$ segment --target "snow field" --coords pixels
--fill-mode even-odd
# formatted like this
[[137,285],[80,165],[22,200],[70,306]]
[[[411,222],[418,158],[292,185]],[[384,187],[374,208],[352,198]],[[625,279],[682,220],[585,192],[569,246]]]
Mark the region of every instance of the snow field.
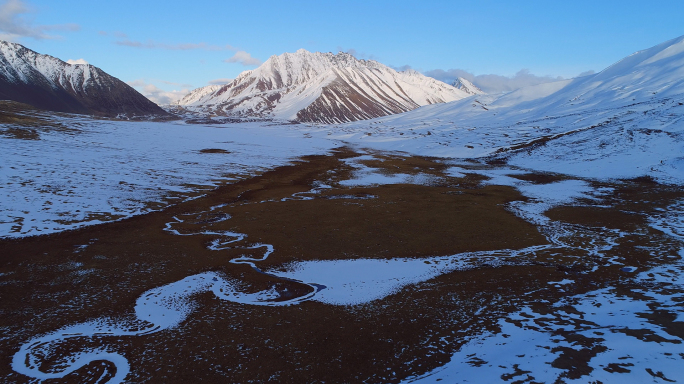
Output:
[[[207,189],[287,163],[299,156],[326,152],[339,144],[326,140],[303,138],[301,134],[288,132],[254,123],[214,127],[173,122],[169,123],[108,121],[97,121],[75,117],[60,120],[65,126],[78,126],[78,131],[49,131],[40,133],[40,140],[21,140],[0,136],[3,149],[3,162],[0,166],[0,192],[4,203],[0,207],[0,237],[13,237],[51,233],[114,220],[148,212],[155,209],[155,204],[162,207],[174,201],[198,195],[198,189]],[[220,149],[229,153],[201,153],[202,149]]]

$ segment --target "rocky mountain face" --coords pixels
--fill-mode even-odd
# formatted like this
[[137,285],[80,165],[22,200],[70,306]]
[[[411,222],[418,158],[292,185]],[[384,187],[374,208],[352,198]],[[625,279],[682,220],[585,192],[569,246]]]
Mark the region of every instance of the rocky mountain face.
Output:
[[451,86],[463,91],[469,95],[476,95],[483,94],[485,93],[471,82],[461,77],[458,77]]
[[188,110],[201,113],[228,116],[245,116],[271,118],[303,122],[330,123],[340,123],[379,117],[409,111],[421,106],[458,100],[470,96],[466,92],[411,70],[399,72],[374,60],[359,60],[349,54],[341,52],[337,54],[316,52],[311,52],[301,49],[296,52],[273,56],[258,68],[242,73],[229,84],[196,89],[179,101],[178,105]]
[[112,117],[123,117],[130,118],[148,116],[163,117],[171,115],[120,80],[89,64],[69,64],[49,55],[42,55],[15,43],[0,41],[0,99],[17,101],[47,110]]

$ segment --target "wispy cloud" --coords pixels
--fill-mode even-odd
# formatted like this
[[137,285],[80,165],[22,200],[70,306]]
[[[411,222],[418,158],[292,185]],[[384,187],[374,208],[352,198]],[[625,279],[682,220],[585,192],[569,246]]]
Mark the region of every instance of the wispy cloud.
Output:
[[424,72],[425,75],[450,84],[460,77],[470,81],[485,92],[492,93],[509,92],[523,87],[563,80],[564,78],[560,76],[538,76],[531,73],[526,69],[519,70],[513,77],[492,74],[476,75],[461,69],[450,69],[448,70],[436,69]]
[[[99,31],[98,34],[102,36],[113,36],[117,38],[113,43],[120,46],[129,47],[139,49],[153,49],[177,51],[203,50],[206,51],[231,51],[235,52],[233,56],[223,61],[229,63],[239,63],[245,66],[261,65],[262,61],[251,56],[251,54],[228,44],[224,45],[214,45],[203,42],[197,43],[174,43],[172,44],[160,42],[151,39],[144,41],[131,39],[123,32],[118,32]],[[204,64],[204,60],[200,61]]]
[[[138,79],[136,80],[127,82],[127,84],[135,89],[149,99],[159,105],[166,105],[171,104],[179,100],[184,96],[189,93],[189,87],[185,87],[179,90],[166,91],[158,87],[151,82],[149,82],[143,79]],[[162,83],[174,85],[179,84],[173,82],[161,80],[154,80]]]
[[144,49],[182,50],[203,50],[212,51],[235,50],[235,48],[229,45],[220,46],[203,43],[192,43],[170,44],[162,43],[151,40],[144,42],[124,38],[113,42],[117,45],[130,47]]
[[87,61],[82,58],[78,59],[75,60],[71,59],[70,59],[66,61],[68,64],[89,64]]
[[363,52],[361,52],[353,48],[344,49],[343,47],[339,46],[337,48],[338,52],[344,52],[348,53],[358,59],[374,60],[378,61],[378,57],[372,54],[368,54]]
[[157,80],[160,82],[167,85],[177,86],[185,88],[191,88],[194,86],[190,84],[189,84],[173,82],[164,80]]
[[78,31],[81,27],[76,24],[46,25],[35,25],[25,17],[35,11],[22,0],[6,0],[0,4],[0,39],[12,41],[17,41],[22,38],[45,39],[59,39],[61,36],[49,33],[53,31]]
[[98,31],[98,34],[102,36],[111,36],[109,35],[119,38],[124,39],[128,38],[128,35],[125,33],[119,31],[107,32],[109,31],[104,31],[100,30],[102,31]]
[[394,66],[390,65],[390,67],[399,72],[408,70],[413,69],[410,65],[396,66]]
[[212,80],[207,83],[210,85],[222,85],[227,84],[233,81],[235,79],[227,78],[222,78],[218,79]]
[[245,51],[238,51],[230,58],[223,61],[229,63],[239,63],[245,66],[256,66],[261,65],[262,61],[258,59],[251,56],[251,54]]

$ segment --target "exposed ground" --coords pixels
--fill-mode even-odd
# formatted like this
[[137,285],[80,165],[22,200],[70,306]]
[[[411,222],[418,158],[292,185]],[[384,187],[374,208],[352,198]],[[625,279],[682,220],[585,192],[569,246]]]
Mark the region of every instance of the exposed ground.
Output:
[[[298,282],[260,273],[246,264],[229,263],[240,256],[263,257],[264,248],[248,248],[259,243],[273,245],[274,252],[265,260],[253,263],[261,270],[286,277],[314,262],[373,259],[435,262],[433,256],[445,256],[462,267],[402,285],[372,301],[358,295],[355,305],[334,305],[312,299],[284,306],[253,305],[221,300],[209,291],[190,296],[193,308],[179,325],[144,335],[76,337],[34,348],[38,368],[59,373],[72,353],[100,348],[124,356],[131,368],[126,381],[155,383],[210,382],[396,382],[423,375],[459,359],[469,367],[485,369],[504,381],[590,380],[599,370],[614,379],[648,377],[654,380],[675,379],[655,355],[683,359],[681,309],[681,241],[653,224],[684,197],[684,192],[677,188],[637,180],[608,184],[571,180],[554,174],[533,174],[475,164],[452,165],[432,159],[372,153],[360,154],[344,148],[326,156],[308,156],[295,163],[217,189],[203,197],[130,219],[44,236],[0,240],[0,362],[0,375],[6,382],[29,383],[31,379],[12,370],[11,360],[25,342],[68,325],[104,318],[125,322],[132,318],[136,301],[147,291],[207,271],[236,282],[239,292],[247,294],[271,289],[277,294],[273,304],[312,294],[310,284],[336,280],[328,275],[315,276],[319,280]],[[547,344],[538,343],[546,354],[534,365],[523,353],[506,355],[498,362],[485,354],[458,355],[484,335],[517,336],[505,327],[512,327],[522,334],[548,335]],[[600,326],[580,313],[576,303],[605,289],[607,296],[648,304],[639,316],[646,326],[615,323]],[[620,334],[635,342],[656,347],[651,361],[638,360],[638,354],[601,365],[591,360],[619,347],[602,334],[585,335],[598,330],[604,334]],[[559,184],[587,186],[593,192],[538,209],[543,202],[523,196],[520,191]],[[98,361],[46,383],[104,382],[120,369],[115,363]],[[227,231],[247,237],[213,250]],[[513,174],[524,186],[495,185],[505,174]],[[671,279],[639,277],[637,272],[660,269]],[[474,376],[446,376],[452,381],[466,381]]]

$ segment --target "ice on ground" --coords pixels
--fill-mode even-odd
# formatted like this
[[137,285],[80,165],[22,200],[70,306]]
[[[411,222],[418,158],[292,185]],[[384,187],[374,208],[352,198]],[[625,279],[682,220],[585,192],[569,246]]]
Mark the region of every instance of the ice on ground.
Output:
[[[596,200],[613,189],[607,188],[596,188],[586,181],[575,179],[562,180],[543,184],[530,182],[518,179],[512,176],[528,173],[518,168],[505,166],[497,169],[473,170],[468,171],[488,177],[482,183],[486,185],[501,185],[514,187],[529,200],[525,201],[516,201],[509,203],[509,208],[517,215],[533,224],[540,225],[549,225],[549,219],[542,213],[556,206],[575,204],[581,199]],[[457,174],[464,170],[460,166],[449,167],[447,172]]]
[[338,183],[342,186],[352,187],[382,185],[395,184],[412,184],[427,185],[435,182],[437,178],[431,175],[423,174],[388,173],[386,169],[378,169],[364,165],[361,161],[378,160],[371,155],[363,155],[344,160],[344,162],[355,169],[352,174],[352,178],[347,180],[343,180]]
[[680,240],[684,240],[684,200],[682,200],[670,205],[664,209],[658,211],[651,215],[648,219],[650,226]]
[[268,271],[272,274],[300,281],[314,282],[327,287],[315,295],[312,300],[334,305],[352,305],[364,303],[383,298],[398,291],[405,286],[428,280],[439,275],[455,270],[462,269],[470,264],[458,258],[436,257],[421,259],[391,259],[387,260],[369,259],[318,261],[299,262],[289,265],[286,272]]
[[595,189],[586,182],[581,180],[565,180],[546,184],[530,184],[528,183],[515,186],[521,193],[527,197],[539,200],[550,205],[559,205],[568,203],[580,198],[594,198],[590,195]]
[[517,201],[513,202],[509,205],[516,214],[522,218],[536,225],[549,225],[549,220],[543,213],[556,206],[571,204],[581,198],[590,199],[594,199],[593,193],[596,193],[595,189],[585,181],[579,180],[564,180],[547,184],[518,183],[515,186],[522,194],[531,199],[528,201]]
[[[679,338],[668,333],[665,327],[648,321],[642,314],[650,312],[650,306],[659,304],[658,300],[643,301],[620,295],[607,288],[581,295],[569,298],[557,306],[570,304],[570,308],[559,310],[550,314],[542,314],[526,307],[499,322],[501,332],[473,338],[456,353],[447,364],[427,374],[406,380],[407,383],[432,383],[438,381],[472,383],[508,381],[512,379],[539,382],[557,382],[560,378],[565,382],[615,382],[627,380],[631,382],[653,382],[658,372],[669,381],[680,379],[684,373],[681,362],[684,346]],[[581,359],[563,362],[563,358],[572,360],[573,353],[583,351],[591,356],[585,367]],[[586,337],[582,339],[562,337],[565,331]],[[574,365],[585,375],[569,373],[566,369]],[[652,336],[643,338],[642,333]]]
[[269,270],[269,274],[308,283],[314,283],[325,287],[309,299],[333,305],[355,305],[381,299],[397,292],[406,286],[419,283],[453,271],[470,269],[485,264],[493,266],[513,262],[522,255],[528,255],[546,248],[549,246],[534,246],[517,250],[504,250],[469,252],[447,256],[420,258],[372,259],[345,259],[295,262],[285,266],[285,271],[277,269]]
[[381,173],[371,168],[365,168],[367,169],[355,171],[352,179],[339,181],[339,185],[350,187],[396,184],[409,184],[428,185],[434,182],[436,178],[434,176],[422,174],[414,175],[397,173],[399,174],[391,174]]

